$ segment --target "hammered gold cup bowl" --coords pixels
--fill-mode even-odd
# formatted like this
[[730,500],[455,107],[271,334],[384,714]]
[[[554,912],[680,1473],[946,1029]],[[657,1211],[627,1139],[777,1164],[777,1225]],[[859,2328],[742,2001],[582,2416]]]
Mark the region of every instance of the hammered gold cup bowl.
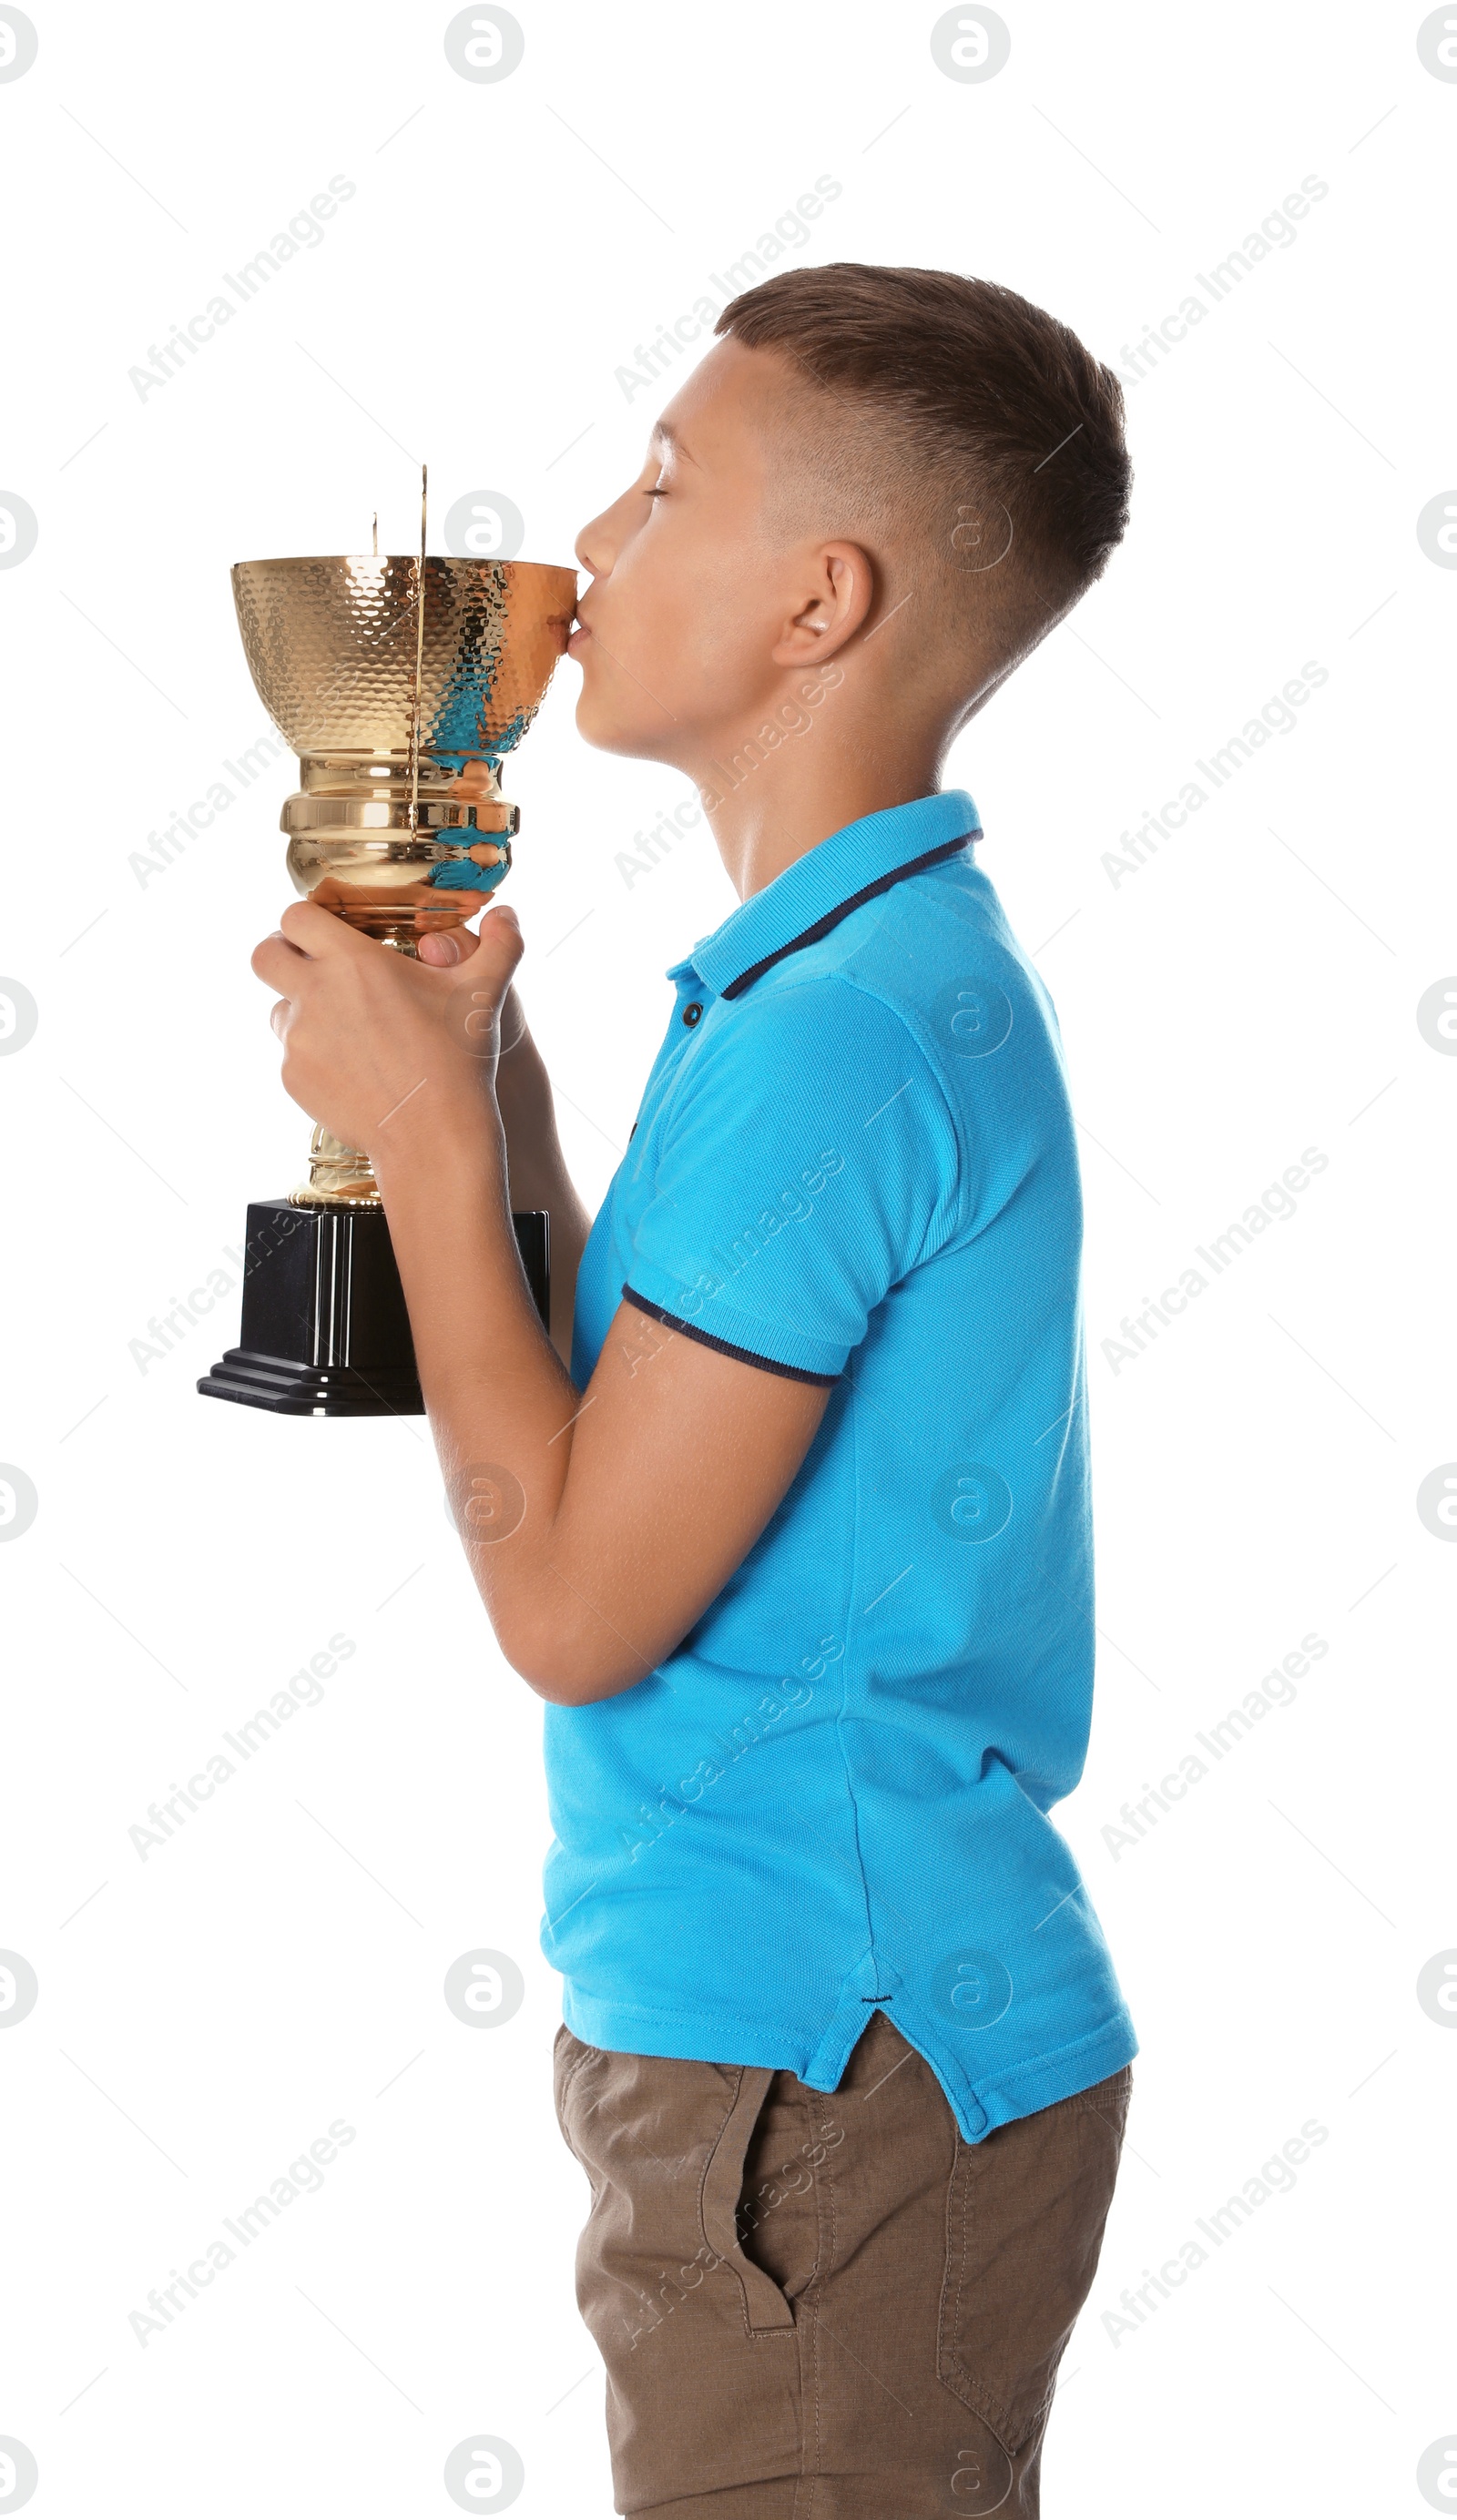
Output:
[[[379,556],[274,559],[235,563],[231,583],[248,664],[263,707],[300,762],[301,787],[282,807],[289,872],[296,890],[382,943],[412,954],[422,933],[458,926],[476,914],[508,871],[520,811],[501,795],[497,768],[530,727],[569,635],[576,599],[576,571],[563,566],[474,558]],[[296,1204],[378,1204],[379,1193],[365,1159],[322,1129],[315,1130],[309,1181],[290,1195]]]
[[295,887],[371,935],[409,952],[420,933],[462,923],[506,873],[519,811],[502,797],[496,770],[532,723],[570,631],[577,575],[569,567],[470,558],[380,557],[263,560],[238,563],[231,569],[235,606],[251,677],[269,717],[300,759],[301,788],[282,809]]

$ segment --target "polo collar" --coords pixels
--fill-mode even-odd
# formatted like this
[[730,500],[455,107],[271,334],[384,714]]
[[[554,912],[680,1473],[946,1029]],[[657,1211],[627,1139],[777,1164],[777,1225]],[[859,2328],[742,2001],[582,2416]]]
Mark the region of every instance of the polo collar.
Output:
[[974,799],[965,790],[948,790],[863,817],[823,840],[738,907],[711,935],[695,946],[692,965],[709,988],[728,1000],[739,996],[775,962],[825,934],[860,904],[930,864],[950,858],[981,833]]

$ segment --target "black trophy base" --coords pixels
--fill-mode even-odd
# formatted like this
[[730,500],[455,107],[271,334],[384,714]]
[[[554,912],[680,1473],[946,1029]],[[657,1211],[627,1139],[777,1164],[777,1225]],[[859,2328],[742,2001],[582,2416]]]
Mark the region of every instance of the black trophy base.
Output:
[[[196,1386],[201,1394],[283,1414],[321,1418],[424,1414],[408,1315],[385,1214],[380,1208],[296,1207],[284,1198],[251,1203],[248,1210],[240,1346],[229,1351]],[[519,1250],[541,1319],[549,1321],[548,1217],[542,1210],[513,1215]]]

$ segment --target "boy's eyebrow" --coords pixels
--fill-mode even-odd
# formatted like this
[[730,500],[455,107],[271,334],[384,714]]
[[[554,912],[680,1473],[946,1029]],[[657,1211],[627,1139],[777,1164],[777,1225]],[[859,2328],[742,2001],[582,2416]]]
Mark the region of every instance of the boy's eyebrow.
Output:
[[674,427],[665,421],[658,421],[652,432],[652,440],[664,442],[671,450],[691,463],[698,463]]

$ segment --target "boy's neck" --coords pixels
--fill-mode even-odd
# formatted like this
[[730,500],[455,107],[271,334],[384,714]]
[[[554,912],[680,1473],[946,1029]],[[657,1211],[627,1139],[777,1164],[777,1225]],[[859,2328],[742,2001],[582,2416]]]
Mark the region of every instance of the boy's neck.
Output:
[[853,748],[828,749],[818,719],[802,736],[789,739],[728,785],[731,774],[726,751],[697,770],[698,784],[721,800],[706,811],[720,857],[741,900],[747,900],[828,836],[866,816],[937,791],[946,739],[940,732],[867,730]]

